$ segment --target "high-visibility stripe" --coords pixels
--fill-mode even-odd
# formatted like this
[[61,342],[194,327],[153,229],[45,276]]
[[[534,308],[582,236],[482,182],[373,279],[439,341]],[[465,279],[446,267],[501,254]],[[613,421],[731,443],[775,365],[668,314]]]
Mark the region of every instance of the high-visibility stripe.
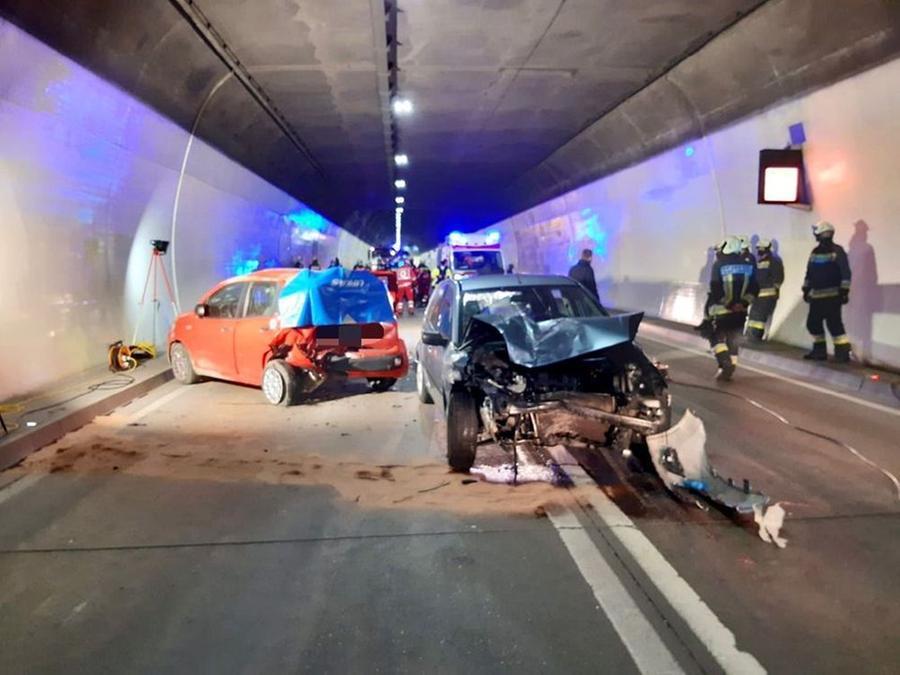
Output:
[[750,320],[746,323],[748,327],[756,329],[763,331],[765,330],[766,326],[765,322]]
[[833,341],[835,345],[849,345],[850,343],[849,338],[845,335],[834,336]]
[[732,312],[725,307],[721,305],[712,305],[709,311],[710,315],[714,316],[730,314]]
[[771,297],[775,297],[777,294],[777,289],[773,288],[765,288],[760,290],[758,297],[760,298]]
[[851,284],[851,280],[843,280],[841,283],[841,288],[844,289],[849,289]]
[[736,366],[738,363],[738,357],[732,354],[731,359],[732,364]]
[[829,298],[838,297],[840,293],[839,289],[835,287],[831,288],[823,289],[813,289],[809,291],[809,296],[814,299],[825,299]]
[[824,334],[820,335],[812,335],[813,339],[814,344],[821,344],[826,343],[826,338]]
[[719,343],[713,346],[713,350],[715,354],[718,354],[729,351],[727,344],[723,343]]

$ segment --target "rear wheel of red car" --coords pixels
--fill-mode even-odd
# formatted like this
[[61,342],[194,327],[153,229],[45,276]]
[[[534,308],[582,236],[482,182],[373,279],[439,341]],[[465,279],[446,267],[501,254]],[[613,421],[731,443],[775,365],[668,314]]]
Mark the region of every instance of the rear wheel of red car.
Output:
[[370,378],[368,381],[371,388],[374,392],[385,392],[392,388],[396,384],[397,380],[396,378]]
[[469,392],[460,390],[451,392],[447,412],[447,454],[448,464],[454,472],[468,473],[475,461],[478,430],[478,414],[475,399]]
[[193,384],[199,381],[200,377],[194,371],[190,355],[186,347],[181,342],[175,342],[170,349],[170,361],[175,379],[183,384]]
[[298,374],[295,368],[280,359],[269,361],[263,371],[262,384],[262,391],[267,401],[273,405],[288,406],[293,405],[299,402],[301,388]]

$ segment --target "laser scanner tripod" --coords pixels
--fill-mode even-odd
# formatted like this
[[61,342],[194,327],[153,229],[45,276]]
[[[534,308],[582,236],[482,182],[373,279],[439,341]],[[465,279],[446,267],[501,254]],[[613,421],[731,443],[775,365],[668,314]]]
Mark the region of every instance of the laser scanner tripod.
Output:
[[159,307],[158,279],[161,275],[173,312],[173,318],[177,316],[177,307],[172,289],[163,261],[169,245],[169,241],[157,240],[151,240],[152,253],[139,305],[140,310],[137,319],[131,344],[137,344],[137,336],[150,283],[151,277],[153,281],[152,292],[153,315],[152,326],[152,345],[156,348],[156,330]]

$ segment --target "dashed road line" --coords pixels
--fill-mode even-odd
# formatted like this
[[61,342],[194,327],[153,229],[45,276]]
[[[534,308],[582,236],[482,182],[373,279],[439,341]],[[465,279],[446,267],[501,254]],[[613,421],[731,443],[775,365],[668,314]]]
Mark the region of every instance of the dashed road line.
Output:
[[[742,362],[738,368],[769,377],[823,394],[837,398],[895,416],[900,416],[900,409],[894,408],[848,394],[830,389],[764,369]],[[638,337],[667,347],[685,351],[700,356],[709,357],[709,352],[674,341],[670,341],[658,335],[653,336],[646,333]]]
[[48,474],[40,473],[32,473],[24,476],[0,489],[0,505],[31,487],[44,478]]
[[124,417],[120,423],[123,425],[131,424],[143,418],[187,391],[188,387],[179,384],[176,389],[162,396],[156,400],[150,403],[133,414]]

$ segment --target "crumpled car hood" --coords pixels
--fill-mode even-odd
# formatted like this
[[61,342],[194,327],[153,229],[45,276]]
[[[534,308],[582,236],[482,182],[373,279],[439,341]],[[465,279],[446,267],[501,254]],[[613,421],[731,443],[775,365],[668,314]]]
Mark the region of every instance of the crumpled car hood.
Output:
[[643,316],[643,312],[623,314],[607,317],[559,318],[542,321],[535,321],[515,307],[502,306],[490,308],[474,316],[467,327],[463,344],[478,342],[485,324],[497,330],[505,341],[510,360],[517,365],[529,368],[538,368],[596,352],[633,341]]

